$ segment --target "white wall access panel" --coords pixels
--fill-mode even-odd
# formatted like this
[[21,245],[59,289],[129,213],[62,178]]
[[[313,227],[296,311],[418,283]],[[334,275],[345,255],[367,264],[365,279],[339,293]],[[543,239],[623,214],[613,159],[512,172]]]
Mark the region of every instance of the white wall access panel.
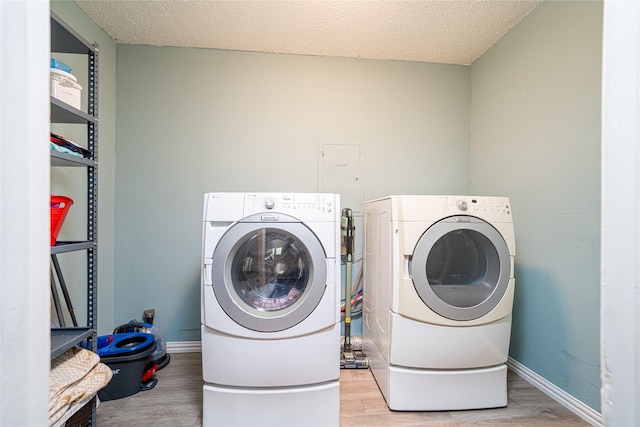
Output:
[[337,193],[341,195],[341,207],[350,208],[355,213],[361,212],[363,200],[361,164],[361,148],[359,144],[321,143],[319,153],[320,157],[319,162],[319,192]]

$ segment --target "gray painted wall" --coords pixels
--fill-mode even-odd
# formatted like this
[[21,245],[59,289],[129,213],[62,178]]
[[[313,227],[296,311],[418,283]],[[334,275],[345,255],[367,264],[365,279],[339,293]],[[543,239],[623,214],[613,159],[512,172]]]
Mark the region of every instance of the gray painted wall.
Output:
[[600,143],[602,16],[602,2],[567,2],[545,1],[471,66],[472,108],[470,193],[495,193],[510,196],[517,235],[516,288],[510,355],[515,359],[596,410],[600,409],[599,317],[600,269]]
[[[364,199],[392,193],[458,193],[467,191],[468,175],[469,69],[462,66],[313,57],[178,48],[117,45],[117,64],[116,272],[115,315],[121,322],[138,315],[146,307],[156,307],[158,326],[170,341],[199,340],[200,312],[200,263],[203,193],[211,191],[263,191],[318,192],[319,144],[325,142],[358,143],[362,149]],[[354,333],[359,333],[359,324],[354,323]],[[355,236],[362,238],[361,226]]]

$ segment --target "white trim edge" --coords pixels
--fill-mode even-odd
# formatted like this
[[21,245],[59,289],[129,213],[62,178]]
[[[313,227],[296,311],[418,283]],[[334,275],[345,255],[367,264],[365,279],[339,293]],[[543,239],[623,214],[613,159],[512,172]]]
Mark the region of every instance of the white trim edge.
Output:
[[560,404],[587,422],[591,425],[596,427],[603,426],[603,418],[601,414],[560,388],[514,359],[509,357],[507,363],[508,367],[517,374],[531,384]]
[[188,353],[201,352],[202,347],[200,341],[184,341],[180,342],[167,342],[167,353]]

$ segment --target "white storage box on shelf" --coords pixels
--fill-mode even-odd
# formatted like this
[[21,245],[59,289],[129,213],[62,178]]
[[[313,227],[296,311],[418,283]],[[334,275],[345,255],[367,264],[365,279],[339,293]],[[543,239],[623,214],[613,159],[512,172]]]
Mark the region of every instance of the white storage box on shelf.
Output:
[[54,68],[50,68],[51,74],[51,83],[50,87],[51,95],[52,96],[78,109],[81,109],[81,97],[82,87],[77,82],[76,77],[69,73],[59,69]]

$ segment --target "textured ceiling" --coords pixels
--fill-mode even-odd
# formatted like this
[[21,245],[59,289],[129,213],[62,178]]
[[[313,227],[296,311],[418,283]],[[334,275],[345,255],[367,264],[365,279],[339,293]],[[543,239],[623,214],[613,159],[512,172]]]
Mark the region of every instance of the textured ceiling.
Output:
[[80,7],[119,44],[134,44],[222,49],[227,50],[427,62],[470,65],[539,4],[541,0],[468,0],[378,1],[316,0],[283,1],[267,0],[237,1],[189,0],[75,0]]

